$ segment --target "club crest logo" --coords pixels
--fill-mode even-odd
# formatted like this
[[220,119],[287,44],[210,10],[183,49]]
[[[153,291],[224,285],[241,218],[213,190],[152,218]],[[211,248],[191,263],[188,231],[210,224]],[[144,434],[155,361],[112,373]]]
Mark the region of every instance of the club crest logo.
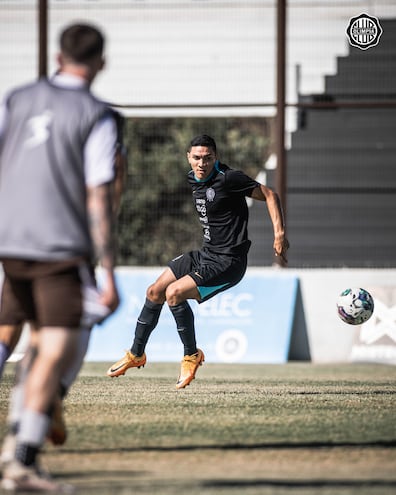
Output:
[[365,50],[378,44],[383,31],[378,19],[377,18],[364,13],[350,19],[346,32],[351,45],[360,49]]
[[209,202],[212,202],[214,200],[215,196],[215,190],[211,187],[207,189],[206,193],[206,197]]

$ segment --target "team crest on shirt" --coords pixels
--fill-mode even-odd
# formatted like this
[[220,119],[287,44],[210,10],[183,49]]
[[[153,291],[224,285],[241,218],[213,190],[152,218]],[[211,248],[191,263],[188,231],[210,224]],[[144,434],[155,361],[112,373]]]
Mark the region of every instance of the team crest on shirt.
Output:
[[206,193],[206,197],[209,202],[212,202],[214,200],[215,196],[215,190],[211,187],[207,189]]

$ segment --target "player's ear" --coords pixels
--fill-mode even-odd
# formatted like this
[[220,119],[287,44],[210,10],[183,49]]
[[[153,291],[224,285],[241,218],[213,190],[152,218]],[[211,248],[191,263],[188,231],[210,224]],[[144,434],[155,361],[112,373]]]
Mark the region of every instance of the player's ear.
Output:
[[56,56],[56,61],[59,67],[62,67],[64,64],[64,58],[61,52],[58,52]]

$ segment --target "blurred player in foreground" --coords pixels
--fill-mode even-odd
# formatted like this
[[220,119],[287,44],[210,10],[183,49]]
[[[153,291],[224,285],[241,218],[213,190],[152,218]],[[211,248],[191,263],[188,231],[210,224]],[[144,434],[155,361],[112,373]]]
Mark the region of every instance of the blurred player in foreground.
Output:
[[[82,365],[88,347],[91,328],[81,328],[78,350],[73,363],[61,378],[58,396],[55,402],[49,409],[48,413],[51,417],[51,423],[46,437],[55,445],[63,445],[67,437],[67,432],[63,414],[63,402]],[[30,354],[37,348],[38,338],[37,328],[30,322],[30,335],[29,351],[17,366],[17,383],[14,387],[11,401],[8,421],[10,431],[16,430],[23,407],[23,395],[24,379],[30,363]],[[117,141],[115,155],[115,175],[113,183],[113,213],[116,220],[120,209],[121,199],[125,184],[127,165],[127,153],[123,141],[123,135],[124,119],[117,111],[112,111],[117,124]],[[4,365],[9,356],[13,353],[22,333],[24,323],[12,325],[0,325],[0,381],[2,376]],[[1,465],[9,461],[13,456],[15,447],[13,438],[8,437],[7,441],[2,450],[0,457]]]
[[[0,253],[4,274],[0,313],[0,325],[15,325],[31,320],[37,329],[36,347],[28,350],[29,366],[25,367],[23,410],[13,435],[16,443],[14,459],[4,465],[2,487],[14,491],[44,491],[58,493],[71,493],[72,487],[54,481],[38,468],[38,455],[43,444],[50,424],[49,409],[55,402],[62,378],[74,365],[80,344],[81,330],[101,321],[117,308],[119,302],[114,273],[115,255],[111,198],[114,175],[114,158],[117,132],[115,119],[107,105],[92,96],[88,88],[104,64],[103,54],[104,40],[102,33],[94,27],[86,24],[75,24],[64,30],[60,37],[59,72],[51,82],[44,79],[12,91],[0,111]],[[102,292],[97,291],[92,268],[97,260],[104,272]]]
[[242,172],[230,168],[218,160],[215,140],[209,136],[200,134],[191,141],[187,157],[192,170],[188,173],[188,181],[192,188],[193,199],[203,231],[203,245],[201,250],[191,252],[178,256],[170,262],[169,266],[147,290],[145,303],[137,321],[133,345],[123,358],[111,366],[106,375],[112,377],[123,375],[130,367],[143,367],[146,362],[145,348],[151,333],[156,326],[165,300],[175,319],[180,338],[184,346],[184,357],[181,363],[181,370],[176,385],[177,389],[185,388],[194,378],[197,370],[204,360],[204,353],[197,347],[196,342],[193,313],[187,299],[194,299],[202,303],[237,284],[244,276],[247,265],[247,257],[250,246],[247,229],[248,217],[247,197],[266,202],[269,214],[273,225],[274,239],[273,247],[276,255],[286,262],[286,254],[289,244],[286,238],[282,209],[278,195],[270,189],[252,179]]
[[[113,193],[112,197],[113,203],[113,212],[116,219],[120,209],[122,195],[125,185],[127,166],[127,156],[126,149],[123,143],[123,134],[124,118],[117,112],[113,110],[113,114],[116,120],[117,126],[117,140],[115,156],[115,175],[113,183]],[[0,381],[2,377],[5,363],[14,351],[22,334],[23,324],[16,325],[0,325]]]

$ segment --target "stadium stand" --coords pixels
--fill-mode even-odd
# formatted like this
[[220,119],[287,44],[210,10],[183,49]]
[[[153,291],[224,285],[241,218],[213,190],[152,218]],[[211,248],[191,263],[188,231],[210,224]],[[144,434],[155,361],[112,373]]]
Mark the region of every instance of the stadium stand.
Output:
[[[288,234],[291,245],[289,260],[289,267],[372,267],[383,268],[396,266],[395,248],[396,244],[396,170],[395,166],[396,144],[394,133],[396,126],[396,107],[386,106],[382,108],[307,108],[300,110],[297,130],[292,133],[291,147],[287,154],[287,212]],[[384,103],[388,100],[396,101],[396,19],[381,20],[383,33],[378,45],[365,51],[350,46],[349,55],[337,58],[337,74],[325,77],[325,89],[324,94],[300,95],[299,101],[372,102]],[[255,204],[251,209],[250,236],[253,241],[250,257],[250,266],[260,266],[271,264],[272,253],[268,250],[262,231],[263,213],[261,208]],[[267,171],[269,185],[274,185],[274,171]]]

